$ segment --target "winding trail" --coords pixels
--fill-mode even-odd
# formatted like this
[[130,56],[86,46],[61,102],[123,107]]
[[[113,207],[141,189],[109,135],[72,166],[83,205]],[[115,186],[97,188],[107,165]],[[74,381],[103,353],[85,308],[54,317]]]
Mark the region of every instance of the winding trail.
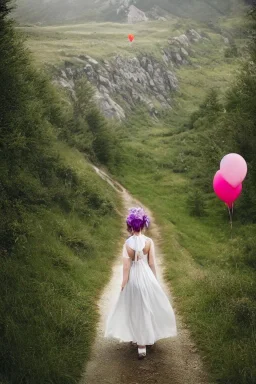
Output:
[[[122,278],[122,270],[121,247],[117,253],[116,261],[113,267],[112,277],[109,283],[106,287],[99,302],[100,320],[97,330],[97,336],[93,348],[91,358],[86,367],[85,372],[80,384],[197,384],[210,384],[196,348],[190,337],[189,330],[185,327],[177,313],[176,315],[178,330],[178,336],[173,339],[168,339],[157,342],[153,349],[149,351],[145,360],[139,361],[137,358],[137,353],[136,348],[126,343],[120,343],[115,340],[104,339],[104,328],[106,319],[111,308],[114,304],[119,294]],[[157,273],[162,286],[172,302],[170,291],[163,278],[164,272],[163,256],[159,244],[161,239],[159,231],[154,222],[154,219],[149,209],[144,207],[151,217],[152,221],[150,234],[154,240],[156,248],[157,264]],[[118,183],[113,180],[104,172],[95,167],[94,168],[98,175],[107,182],[117,191],[122,195],[124,208],[126,210],[134,205],[144,206],[135,199]],[[125,233],[123,238],[127,237],[127,233]]]

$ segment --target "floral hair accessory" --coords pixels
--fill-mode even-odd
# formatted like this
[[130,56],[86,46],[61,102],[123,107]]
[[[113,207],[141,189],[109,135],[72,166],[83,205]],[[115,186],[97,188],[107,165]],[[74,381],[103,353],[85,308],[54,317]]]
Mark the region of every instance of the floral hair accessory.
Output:
[[139,208],[134,207],[134,208],[129,209],[129,214],[126,220],[126,222],[129,228],[131,228],[135,231],[137,232],[141,231],[144,227],[148,228],[150,223],[150,220],[143,209],[144,208],[138,207]]

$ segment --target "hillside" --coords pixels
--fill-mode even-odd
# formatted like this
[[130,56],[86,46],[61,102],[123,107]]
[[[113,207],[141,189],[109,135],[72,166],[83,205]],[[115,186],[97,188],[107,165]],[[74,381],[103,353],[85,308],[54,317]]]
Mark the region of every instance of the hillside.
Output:
[[[255,324],[255,224],[243,224],[245,220],[256,220],[253,199],[255,192],[255,174],[250,170],[250,180],[246,181],[244,198],[236,205],[236,219],[231,240],[227,213],[224,205],[216,199],[211,190],[212,178],[222,156],[229,151],[237,150],[247,157],[247,148],[252,158],[255,139],[253,131],[254,121],[248,118],[248,113],[252,114],[255,109],[255,65],[251,69],[252,80],[241,82],[245,88],[244,105],[241,114],[237,106],[242,100],[237,75],[241,67],[241,57],[245,63],[248,56],[247,43],[247,27],[242,17],[222,18],[214,24],[206,25],[195,21],[176,18],[167,23],[160,22],[142,23],[131,26],[136,39],[132,46],[127,41],[127,35],[131,30],[130,24],[96,23],[47,27],[23,27],[28,37],[28,46],[32,48],[38,63],[46,65],[53,70],[54,81],[72,92],[75,80],[81,76],[86,78],[99,90],[105,91],[101,83],[105,82],[104,86],[128,111],[120,127],[123,152],[119,170],[113,170],[120,182],[155,213],[164,240],[165,260],[167,268],[166,276],[171,282],[178,307],[190,328],[210,372],[213,382],[239,384],[253,384],[255,376],[255,341],[253,337]],[[177,78],[178,89],[170,91],[171,106],[152,118],[144,104],[135,102],[130,108],[130,90],[143,85],[149,96],[148,83],[138,82],[140,72],[149,66],[143,68],[143,57],[150,57],[151,63],[161,66],[161,75],[170,69]],[[181,47],[189,53],[186,62],[178,64],[173,58],[172,53],[182,53]],[[185,47],[191,29],[202,37]],[[233,84],[238,84],[236,93],[228,98],[226,93]],[[242,145],[235,144],[231,134],[233,128]],[[171,54],[166,64],[164,52],[168,46]],[[135,78],[134,85],[127,86],[130,74]],[[117,96],[110,88],[120,84]],[[246,131],[252,145],[246,141],[242,131]],[[153,80],[158,71],[153,64]],[[116,83],[114,76],[121,82]],[[105,80],[101,78],[103,70]]]
[[[241,45],[237,53],[235,46],[221,57],[214,53],[210,60],[209,50],[204,47],[204,53],[198,61],[199,67],[185,66],[177,71],[180,88],[174,99],[174,107],[157,121],[152,121],[142,107],[125,121],[123,140],[125,161],[118,177],[123,184],[155,212],[164,239],[165,257],[167,268],[167,276],[173,287],[177,302],[183,313],[212,376],[212,382],[227,384],[254,384],[256,375],[256,345],[254,336],[256,316],[255,286],[256,254],[255,230],[256,216],[255,204],[256,190],[256,158],[255,154],[256,136],[256,97],[255,93],[256,87],[256,14],[254,11],[254,23],[251,33],[251,57],[245,56],[242,64],[238,57],[241,52]],[[244,192],[234,207],[233,227],[230,226],[228,212],[224,204],[217,199],[212,189],[212,180],[223,156],[232,152],[240,153],[248,162],[249,172],[244,184]]]
[[70,22],[95,21],[104,21],[127,22],[129,19],[130,8],[134,5],[139,9],[146,13],[147,19],[163,19],[175,16],[196,19],[194,20],[205,21],[214,20],[219,17],[234,14],[246,3],[244,0],[227,0],[223,1],[219,0],[151,0],[113,0],[109,1],[103,0],[96,1],[90,0],[83,1],[53,0],[44,1],[34,0],[16,0],[17,8],[14,14],[18,21],[25,23],[38,23],[49,24]]
[[111,260],[119,239],[121,226],[119,214],[121,204],[119,198],[112,188],[99,178],[92,167],[92,162],[115,167],[119,160],[113,155],[118,147],[114,132],[92,103],[90,89],[83,83],[77,83],[78,98],[75,106],[61,93],[57,93],[46,74],[36,68],[23,44],[23,39],[14,29],[12,23],[5,18],[8,11],[8,2],[1,2],[0,9],[0,82],[2,90],[0,96],[1,111],[0,126],[0,255],[1,260],[0,277],[0,383],[10,383],[43,384],[47,383],[68,384],[77,382],[90,352],[90,346],[95,332],[97,317],[96,299],[111,273]]
[[[236,384],[255,384],[255,366],[255,231],[256,162],[255,151],[255,52],[248,61],[248,24],[237,12],[244,3],[213,1],[159,1],[157,13],[167,19],[135,24],[103,22],[82,23],[86,18],[126,22],[128,1],[120,2],[73,2],[24,2],[20,20],[29,23],[60,23],[66,20],[66,25],[28,25],[17,28],[17,34],[5,17],[5,9],[0,6],[1,50],[0,60],[1,104],[0,134],[1,152],[0,182],[1,211],[0,230],[1,240],[0,253],[2,260],[0,275],[1,302],[0,325],[0,381],[9,384],[77,383],[88,360],[98,318],[96,302],[103,287],[109,279],[113,258],[120,236],[120,202],[116,193],[94,173],[92,163],[105,167],[135,196],[153,211],[163,242],[162,247],[165,254],[166,277],[171,283],[177,309],[189,328],[208,369],[212,382]],[[236,206],[232,238],[225,206],[212,194],[212,177],[223,155],[234,150],[244,155],[249,165],[249,176],[245,183],[243,197]],[[151,19],[153,2],[139,1],[135,4]],[[118,117],[119,121],[105,119],[96,106],[95,101],[108,118]],[[130,45],[126,36],[132,31],[136,41]],[[23,45],[20,31],[25,34],[27,40]],[[67,23],[80,17],[81,23]],[[32,50],[33,62],[25,48]]]
[[[74,98],[75,92],[74,85],[78,78],[86,78],[94,88],[96,101],[106,117],[115,117],[119,120],[124,120],[139,103],[145,107],[152,116],[157,118],[162,111],[171,108],[174,104],[174,98],[180,87],[180,81],[178,75],[181,69],[190,69],[197,73],[213,70],[213,66],[227,73],[227,80],[238,62],[237,57],[232,61],[225,58],[226,53],[234,46],[238,47],[242,55],[245,55],[244,46],[247,34],[241,31],[243,20],[241,16],[219,20],[215,25],[205,25],[195,21],[174,18],[166,23],[158,21],[147,23],[139,23],[132,26],[118,23],[95,23],[55,26],[33,26],[20,28],[28,37],[27,44],[33,52],[39,65],[43,65],[50,69],[55,83],[63,88]],[[127,36],[131,29],[135,36],[133,44],[129,43]]]

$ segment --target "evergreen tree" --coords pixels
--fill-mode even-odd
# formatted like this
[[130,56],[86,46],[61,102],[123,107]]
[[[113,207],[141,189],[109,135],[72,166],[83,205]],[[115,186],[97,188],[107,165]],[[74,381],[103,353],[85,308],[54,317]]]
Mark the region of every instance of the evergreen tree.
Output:
[[191,175],[194,179],[195,184],[206,192],[212,192],[212,178],[219,165],[220,159],[226,154],[232,152],[236,152],[242,155],[246,160],[248,164],[249,172],[244,184],[244,189],[242,197],[239,201],[241,209],[238,210],[238,214],[243,221],[247,221],[256,222],[256,209],[255,205],[256,193],[256,154],[255,150],[256,146],[256,40],[255,36],[256,26],[256,13],[255,8],[251,11],[251,15],[253,22],[251,32],[250,56],[247,62],[243,67],[240,74],[237,78],[235,83],[226,94],[225,100],[223,106],[219,102],[216,90],[211,90],[204,101],[196,112],[191,117],[190,124],[190,128],[197,128],[196,139],[196,145],[198,156],[195,160],[194,170]]
[[243,220],[256,222],[256,210],[255,206],[256,192],[256,111],[256,41],[255,37],[256,23],[256,13],[255,8],[251,11],[251,16],[253,20],[252,39],[250,50],[250,57],[243,69],[238,79],[236,84],[228,93],[226,107],[227,112],[223,127],[226,126],[230,142],[233,143],[233,149],[243,156],[248,163],[249,170],[247,179],[245,180],[243,196],[241,203],[241,208],[239,212]]
[[204,102],[200,105],[198,110],[191,115],[189,126],[190,129],[194,128],[199,125],[199,127],[203,125],[201,121],[198,120],[202,119],[206,118],[209,123],[213,123],[217,120],[219,112],[223,111],[223,107],[219,101],[219,97],[218,92],[216,89],[211,89],[206,96]]
[[49,177],[54,167],[55,155],[50,143],[55,136],[53,124],[61,120],[59,106],[53,90],[45,76],[34,70],[27,52],[22,43],[22,39],[13,27],[13,22],[6,17],[10,11],[9,1],[2,1],[0,11],[0,86],[1,90],[0,97],[1,112],[0,117],[0,196],[2,217],[0,227],[1,249],[11,249],[19,233],[25,231],[22,222],[22,215],[24,204],[33,204],[42,198],[43,185]]

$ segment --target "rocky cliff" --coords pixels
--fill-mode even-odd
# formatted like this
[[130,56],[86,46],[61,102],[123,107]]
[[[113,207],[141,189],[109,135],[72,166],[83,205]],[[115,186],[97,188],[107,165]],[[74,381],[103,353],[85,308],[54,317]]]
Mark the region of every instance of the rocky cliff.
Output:
[[95,89],[95,98],[104,115],[109,118],[116,118],[120,120],[125,118],[126,113],[140,103],[145,105],[151,115],[157,115],[159,110],[165,108],[171,108],[172,102],[172,95],[178,88],[178,81],[174,71],[180,66],[190,64],[190,56],[193,51],[192,46],[203,38],[197,31],[192,29],[179,36],[169,39],[168,44],[162,48],[162,59],[157,59],[153,56],[149,54],[129,57],[123,57],[118,55],[109,60],[98,61],[87,55],[81,55],[77,57],[71,62],[65,62],[65,67],[57,75],[55,81],[70,92],[74,98],[75,96],[74,86],[75,80],[85,76]]

